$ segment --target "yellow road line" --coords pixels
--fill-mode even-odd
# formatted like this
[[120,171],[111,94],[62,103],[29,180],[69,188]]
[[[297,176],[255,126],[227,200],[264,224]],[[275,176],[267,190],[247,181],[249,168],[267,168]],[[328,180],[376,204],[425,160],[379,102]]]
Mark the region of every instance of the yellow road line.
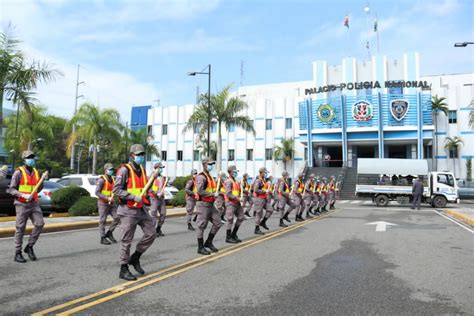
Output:
[[471,225],[469,226],[474,226],[474,217],[461,213],[451,209],[449,209],[445,212],[449,215],[455,218],[464,222],[465,223]]
[[[165,280],[179,274],[229,255],[241,250],[281,235],[301,227],[310,223],[326,217],[335,212],[332,212],[297,224],[292,225],[287,228],[280,229],[262,236],[222,249],[219,253],[212,254],[211,256],[199,257],[177,265],[172,266],[141,278],[136,281],[128,282],[73,300],[38,312],[32,315],[43,315],[72,306],[95,297],[110,293],[112,294],[68,310],[57,315],[70,315],[100,304],[155,283]],[[152,279],[154,277],[176,269],[177,270],[157,278]],[[148,279],[152,280],[142,282]]]

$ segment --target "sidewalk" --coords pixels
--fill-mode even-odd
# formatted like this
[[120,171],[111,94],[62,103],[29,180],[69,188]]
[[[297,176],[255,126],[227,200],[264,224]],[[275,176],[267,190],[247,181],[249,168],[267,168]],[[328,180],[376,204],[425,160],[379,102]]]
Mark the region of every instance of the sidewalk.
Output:
[[445,214],[453,218],[473,227],[474,227],[474,209],[468,209],[464,207],[458,207],[460,208],[452,209],[447,209],[443,211]]
[[[57,218],[44,217],[45,225],[42,232],[44,233],[80,229],[98,227],[99,220],[98,216],[78,216],[76,217],[55,217]],[[14,236],[15,230],[15,222],[13,216],[10,221],[4,221],[0,222],[0,238],[10,237]],[[186,212],[185,208],[171,208],[167,210],[167,218],[173,218],[185,216]],[[33,227],[29,221],[26,229],[26,233],[30,233]],[[107,223],[111,222],[110,216]]]

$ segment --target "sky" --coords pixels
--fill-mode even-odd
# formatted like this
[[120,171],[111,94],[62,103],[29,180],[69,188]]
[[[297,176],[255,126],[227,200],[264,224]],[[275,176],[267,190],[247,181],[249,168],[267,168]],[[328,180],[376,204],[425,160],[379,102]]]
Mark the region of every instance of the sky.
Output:
[[[420,53],[420,73],[426,75],[474,72],[474,44],[464,48],[453,48],[455,42],[474,41],[474,1],[470,0],[371,0],[287,0],[109,0],[0,0],[0,24],[3,31],[7,31],[23,41],[20,47],[30,59],[43,61],[63,74],[53,83],[39,86],[36,95],[38,102],[48,107],[49,113],[69,118],[74,112],[77,67],[80,63],[80,71],[79,102],[89,101],[101,107],[112,107],[119,110],[124,122],[130,120],[131,105],[176,105],[194,103],[197,90],[207,92],[207,75],[188,77],[187,72],[204,70],[208,63],[212,65],[211,88],[212,94],[232,82],[234,86],[312,80],[311,63],[316,60],[327,60],[330,65],[340,64],[343,57],[369,58],[365,43],[369,40],[370,54],[377,54],[377,40],[373,28],[375,15],[377,17],[380,53],[392,59],[402,58],[402,53],[415,51]],[[343,22],[346,15],[350,18],[349,28],[344,27]]]

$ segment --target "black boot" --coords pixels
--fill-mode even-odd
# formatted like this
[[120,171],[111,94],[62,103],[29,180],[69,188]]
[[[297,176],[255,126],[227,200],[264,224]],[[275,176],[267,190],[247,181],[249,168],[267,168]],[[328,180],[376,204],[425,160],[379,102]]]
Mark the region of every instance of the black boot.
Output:
[[299,215],[296,215],[295,221],[297,222],[301,222],[305,220],[300,216],[302,215],[297,214]]
[[237,242],[233,237],[230,229],[226,231],[226,242],[229,243],[237,243]]
[[33,250],[33,247],[29,245],[27,245],[24,250],[24,251],[32,261],[36,261],[37,259],[37,258]]
[[196,213],[193,219],[193,222],[196,222],[197,220],[197,216],[198,216]]
[[260,224],[260,226],[267,230],[269,230],[268,226],[266,224],[268,218],[263,218],[263,219]]
[[333,210],[335,209],[335,203],[334,203],[330,205],[330,209]]
[[314,217],[312,216],[311,216],[309,211],[307,211],[306,216],[307,219],[310,219]]
[[112,231],[109,230],[106,234],[106,236],[105,237],[109,239],[112,243],[116,243],[117,241],[114,237]]
[[290,213],[286,212],[283,217],[284,220],[290,223],[291,223],[291,221],[288,216],[290,215],[288,214]]
[[225,213],[224,212],[221,216],[221,222],[224,223],[222,224],[227,223],[227,221],[225,217]]
[[282,227],[287,227],[289,226],[285,224],[283,220],[283,219],[284,218],[280,219],[280,223],[279,226]]
[[260,235],[264,235],[265,234],[261,231],[259,226],[257,225],[255,228],[254,234]]
[[239,239],[237,235],[237,231],[239,230],[239,226],[235,226],[232,232],[232,238],[238,243],[242,242],[243,241]]
[[165,236],[161,230],[161,226],[157,226],[156,229],[156,233],[157,237],[160,237]]
[[193,231],[195,230],[191,223],[188,223],[188,230]]
[[28,262],[24,259],[24,258],[21,252],[22,251],[17,251],[19,252],[16,252],[14,259],[15,262],[24,263]]
[[119,275],[119,278],[129,281],[134,281],[138,279],[129,271],[128,264],[122,264],[121,267]]
[[244,214],[246,217],[251,218],[252,217],[248,211],[247,210]]
[[318,216],[321,214],[319,206],[316,210],[315,215],[319,215]]
[[219,250],[215,247],[214,246],[212,242],[215,236],[215,234],[209,233],[208,237],[205,243],[204,242],[204,247],[208,248],[213,252],[218,252]]
[[205,248],[203,244],[204,244],[203,238],[198,238],[198,254],[205,255],[210,255],[211,253]]
[[101,239],[100,243],[106,245],[111,245],[111,242],[105,237],[101,237]]
[[145,272],[141,267],[140,262],[139,260],[142,254],[141,252],[135,251],[131,257],[130,258],[129,262],[140,275],[144,275],[145,273]]

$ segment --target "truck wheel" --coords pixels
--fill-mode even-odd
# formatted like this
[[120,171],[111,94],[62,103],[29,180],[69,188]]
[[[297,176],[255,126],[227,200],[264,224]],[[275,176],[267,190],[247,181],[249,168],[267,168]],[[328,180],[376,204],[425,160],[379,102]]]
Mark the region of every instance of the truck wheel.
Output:
[[447,202],[446,198],[443,196],[435,196],[432,203],[433,207],[438,208],[444,208],[446,206]]
[[379,195],[375,198],[375,202],[377,206],[381,207],[385,207],[387,206],[389,201],[388,196],[381,194],[383,195]]

